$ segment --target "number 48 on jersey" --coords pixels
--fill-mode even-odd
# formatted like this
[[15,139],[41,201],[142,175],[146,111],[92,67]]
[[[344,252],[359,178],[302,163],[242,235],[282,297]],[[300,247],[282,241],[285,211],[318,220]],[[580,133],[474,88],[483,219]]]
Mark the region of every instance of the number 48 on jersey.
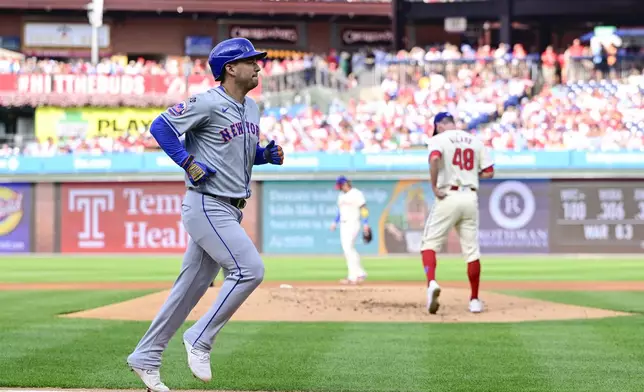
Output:
[[475,166],[475,154],[473,149],[469,148],[455,148],[454,155],[452,161],[452,165],[462,170],[469,171],[473,170]]

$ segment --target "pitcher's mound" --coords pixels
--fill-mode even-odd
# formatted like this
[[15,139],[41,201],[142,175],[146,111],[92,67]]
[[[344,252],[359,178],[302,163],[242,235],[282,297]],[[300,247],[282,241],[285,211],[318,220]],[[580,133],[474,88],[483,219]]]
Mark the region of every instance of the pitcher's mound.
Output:
[[[232,320],[256,321],[367,322],[510,322],[601,318],[630,315],[625,313],[522,298],[488,292],[483,292],[480,296],[485,305],[485,312],[474,315],[468,311],[469,290],[458,288],[442,288],[441,305],[437,315],[429,315],[425,309],[426,291],[421,287],[406,285],[374,285],[352,286],[295,284],[287,288],[263,286],[256,290],[233,316]],[[164,291],[124,302],[66,315],[66,317],[126,320],[152,320],[168,296],[170,291]],[[216,300],[220,288],[210,288],[187,319],[195,320],[204,315]]]

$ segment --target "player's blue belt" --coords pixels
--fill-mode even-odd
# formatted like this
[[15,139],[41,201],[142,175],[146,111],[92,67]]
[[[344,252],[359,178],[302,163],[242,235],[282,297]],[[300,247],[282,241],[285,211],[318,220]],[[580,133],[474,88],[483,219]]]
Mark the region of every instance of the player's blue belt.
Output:
[[246,206],[247,202],[247,200],[242,198],[233,198],[222,196],[215,195],[207,192],[204,192],[196,190],[195,188],[189,187],[188,189],[214,198],[229,204],[241,210],[242,209]]

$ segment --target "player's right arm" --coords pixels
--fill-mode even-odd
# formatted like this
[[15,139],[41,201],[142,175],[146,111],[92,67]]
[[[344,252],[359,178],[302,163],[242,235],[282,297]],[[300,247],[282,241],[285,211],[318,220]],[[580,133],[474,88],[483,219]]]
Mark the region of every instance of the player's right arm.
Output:
[[189,131],[196,130],[205,125],[210,121],[210,112],[206,100],[193,95],[186,101],[180,103],[169,108],[158,116],[152,123],[150,127],[150,132],[164,152],[178,165],[184,169],[187,173],[191,182],[196,185],[216,172],[210,169],[203,164],[195,161],[194,156],[190,155],[186,150],[184,144],[180,141],[180,137]]
[[487,148],[481,143],[479,158],[479,178],[484,179],[489,179],[494,177],[494,163],[491,157]]
[[339,223],[341,218],[340,210],[339,207],[338,207],[336,216],[330,227],[331,231],[334,231]]
[[435,139],[432,143],[430,140],[429,151],[430,179],[432,185],[432,189],[437,199],[442,199],[446,196],[444,192],[438,188],[437,184],[440,165],[441,165],[443,156],[444,150],[441,144]]

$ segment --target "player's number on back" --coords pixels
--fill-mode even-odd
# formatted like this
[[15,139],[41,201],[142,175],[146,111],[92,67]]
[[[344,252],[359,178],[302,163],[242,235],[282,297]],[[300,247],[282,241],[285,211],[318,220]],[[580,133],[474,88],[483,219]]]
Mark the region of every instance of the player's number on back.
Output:
[[474,153],[473,149],[469,148],[462,149],[460,148],[456,148],[453,158],[452,164],[456,167],[460,168],[461,170],[470,171],[474,169]]

